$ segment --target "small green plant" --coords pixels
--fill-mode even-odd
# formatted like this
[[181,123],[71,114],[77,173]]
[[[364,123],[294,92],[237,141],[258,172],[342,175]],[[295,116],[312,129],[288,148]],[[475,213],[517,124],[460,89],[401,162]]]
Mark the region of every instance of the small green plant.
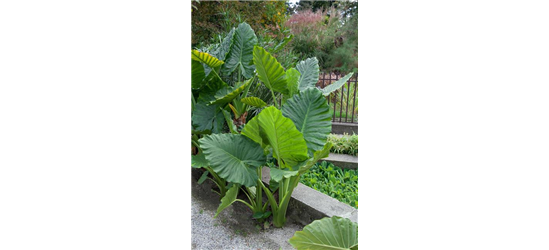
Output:
[[302,175],[300,182],[314,189],[330,196],[340,201],[350,205],[358,209],[358,170],[346,169],[342,169],[328,162],[324,161],[316,164],[310,170],[310,171]]
[[356,156],[358,155],[358,135],[355,134],[351,135],[345,134],[342,136],[335,135],[331,133],[328,137],[328,142],[332,142],[333,146],[330,152],[336,153],[339,154],[346,154]]

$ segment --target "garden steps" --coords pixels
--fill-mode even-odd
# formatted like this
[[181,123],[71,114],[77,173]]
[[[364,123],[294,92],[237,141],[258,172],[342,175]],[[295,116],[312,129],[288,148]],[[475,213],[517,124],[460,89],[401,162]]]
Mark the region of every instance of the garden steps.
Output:
[[354,156],[345,154],[342,154],[330,153],[328,157],[323,159],[323,160],[331,163],[341,168],[352,169],[358,169],[358,156]]

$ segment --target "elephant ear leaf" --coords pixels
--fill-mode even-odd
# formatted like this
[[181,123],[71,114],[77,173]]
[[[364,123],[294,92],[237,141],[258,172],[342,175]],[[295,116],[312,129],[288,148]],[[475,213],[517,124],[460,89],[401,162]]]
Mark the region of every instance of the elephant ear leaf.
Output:
[[199,131],[211,131],[213,127],[213,124],[216,118],[217,106],[209,106],[203,103],[199,102],[194,105],[194,108],[192,114],[192,126],[194,130]]
[[216,57],[220,59],[221,60],[225,60],[226,56],[229,51],[230,47],[231,46],[233,42],[233,38],[235,33],[235,29],[234,26],[231,30],[223,40],[221,44],[217,50],[215,52]]
[[350,78],[353,74],[354,73],[350,73],[341,78],[334,83],[331,84],[327,86],[323,89],[322,90],[324,96],[328,96],[331,93],[342,87]]
[[257,172],[257,168],[265,164],[266,160],[263,149],[260,145],[248,138],[240,134],[214,134],[203,137],[199,141],[206,158],[210,164],[210,167],[221,177],[230,182],[240,184],[249,187],[256,185],[258,177]]
[[271,180],[276,181],[274,182],[279,182],[284,178],[289,178],[298,174],[300,172],[296,171],[293,171],[283,170],[276,168],[271,167],[270,170],[270,174]]
[[227,103],[231,101],[244,91],[244,89],[250,85],[251,83],[251,79],[246,81],[239,86],[231,87],[227,87],[218,91],[215,96],[216,100],[212,101],[209,105],[219,104],[219,105]]
[[264,101],[257,97],[244,97],[246,98],[242,98],[241,101],[246,104],[251,106],[261,108],[267,105]]
[[204,66],[198,61],[192,60],[191,69],[192,69],[191,74],[191,85],[193,89],[199,89],[201,86],[202,81],[204,80],[205,76]]
[[298,163],[307,159],[308,159],[307,150],[307,146],[302,133],[298,131],[292,120],[283,116],[281,111],[274,107],[270,106],[261,111],[257,116],[260,135],[264,143],[270,145],[273,149],[273,156],[284,163],[290,166],[294,166]]
[[201,154],[193,155],[191,157],[191,166],[194,168],[201,168],[209,166],[209,164],[207,160],[205,159],[204,154],[200,153]]
[[299,92],[299,79],[301,76],[300,72],[294,68],[291,68],[286,71],[286,75],[288,90],[289,94],[288,96],[290,97]]
[[227,192],[223,198],[221,199],[221,203],[218,208],[214,217],[215,218],[226,208],[230,206],[231,204],[235,202],[237,197],[240,185],[234,184]]
[[283,115],[291,119],[303,136],[307,144],[308,149],[310,156],[314,152],[323,148],[332,127],[329,106],[326,101],[326,98],[323,96],[321,91],[315,88],[309,88],[287,100],[287,101],[282,107],[282,111]]
[[265,149],[266,145],[262,138],[261,139],[258,117],[256,116],[246,123],[240,134],[244,135],[259,144]]
[[328,217],[318,220],[313,221],[312,223],[304,227],[302,231],[297,231],[292,238],[288,241],[292,246],[298,250],[307,249],[326,249],[324,250],[333,249],[331,250],[340,249],[358,249],[358,223],[352,221],[346,218],[334,216],[335,217]]
[[257,38],[252,28],[246,23],[240,23],[236,29],[230,49],[226,55],[225,64],[221,70],[223,73],[228,75],[235,71],[238,68],[240,68],[243,76],[247,78],[251,78],[253,74],[254,70],[254,65],[252,64],[253,56],[253,52],[254,46],[257,42]]
[[303,61],[300,61],[296,66],[297,70],[299,71],[301,75],[299,78],[299,90],[304,90],[307,88],[311,87],[315,87],[319,79],[319,68],[318,61],[316,57],[312,57],[314,58],[309,58]]
[[218,59],[207,53],[201,52],[196,50],[192,50],[192,52],[191,56],[192,60],[197,61],[203,63],[212,68],[215,68],[222,65],[224,62]]
[[287,83],[284,69],[277,60],[264,49],[255,45],[253,52],[253,58],[259,80],[263,82],[268,89],[282,93],[288,93]]
[[331,142],[327,142],[321,150],[315,151],[312,158],[300,163],[297,169],[298,169],[299,173],[302,174],[306,172],[321,159],[329,156],[330,150],[332,148],[333,144]]

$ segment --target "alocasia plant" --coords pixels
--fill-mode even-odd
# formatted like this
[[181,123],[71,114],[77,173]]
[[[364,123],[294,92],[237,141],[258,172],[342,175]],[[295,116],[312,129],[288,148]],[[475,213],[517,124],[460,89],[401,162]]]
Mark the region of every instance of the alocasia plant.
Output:
[[[294,188],[298,185],[300,176],[307,171],[319,160],[328,156],[332,144],[326,141],[331,128],[329,107],[324,95],[334,90],[327,88],[322,90],[315,87],[318,77],[318,62],[315,57],[298,63],[297,68],[284,69],[276,59],[263,48],[256,46],[257,40],[255,34],[247,24],[243,23],[227,35],[213,55],[195,50],[192,51],[192,70],[191,85],[193,89],[193,143],[198,149],[198,154],[193,155],[193,167],[206,168],[220,190],[221,202],[217,214],[236,201],[244,203],[254,212],[254,218],[265,218],[272,213],[275,227],[282,227],[286,220],[286,211]],[[248,96],[250,87],[262,83],[271,92],[272,100],[268,103],[258,97]],[[267,188],[261,180],[262,170],[267,164],[270,168],[271,188]],[[252,107],[262,109],[255,117],[246,119],[247,110]],[[227,79],[238,72],[238,81],[226,83],[223,79]],[[237,199],[240,189],[247,196],[248,201]],[[263,192],[269,201],[263,205]],[[274,164],[268,162],[269,156],[275,160]],[[275,198],[274,192],[278,192],[278,202]],[[208,178],[206,173],[201,180]],[[247,79],[241,81],[241,75]],[[272,211],[266,211],[268,205]]]
[[[313,87],[307,87],[301,91],[295,90],[295,94],[288,98],[279,110],[276,106],[268,106],[246,124],[242,130],[241,134],[225,135],[208,135],[198,141],[204,150],[205,158],[216,172],[223,178],[234,184],[243,186],[248,189],[255,186],[255,200],[250,195],[251,191],[245,192],[250,198],[250,203],[237,199],[233,192],[237,192],[236,187],[228,192],[232,195],[223,198],[218,213],[235,201],[241,201],[250,207],[254,212],[265,212],[258,197],[264,192],[267,197],[273,216],[273,224],[278,227],[285,225],[287,208],[294,188],[298,185],[300,176],[322,158],[327,157],[332,143],[326,143],[327,137],[331,130],[329,107],[321,91]],[[257,70],[258,77],[271,91],[286,95],[290,95],[286,73],[272,56],[262,48],[254,47],[254,63]],[[278,184],[278,202],[271,190],[264,185],[261,180],[262,167],[268,164],[264,155],[271,154],[276,161],[276,166],[270,168],[271,180]],[[298,81],[298,77],[293,77],[294,81]]]

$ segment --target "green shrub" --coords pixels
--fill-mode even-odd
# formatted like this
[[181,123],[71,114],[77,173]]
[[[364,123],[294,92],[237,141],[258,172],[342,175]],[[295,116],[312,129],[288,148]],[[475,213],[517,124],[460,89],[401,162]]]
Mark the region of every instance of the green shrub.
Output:
[[358,170],[346,169],[342,169],[328,162],[324,161],[316,164],[310,169],[310,171],[302,175],[300,182],[316,190],[326,194],[340,201],[348,204],[358,209]]

